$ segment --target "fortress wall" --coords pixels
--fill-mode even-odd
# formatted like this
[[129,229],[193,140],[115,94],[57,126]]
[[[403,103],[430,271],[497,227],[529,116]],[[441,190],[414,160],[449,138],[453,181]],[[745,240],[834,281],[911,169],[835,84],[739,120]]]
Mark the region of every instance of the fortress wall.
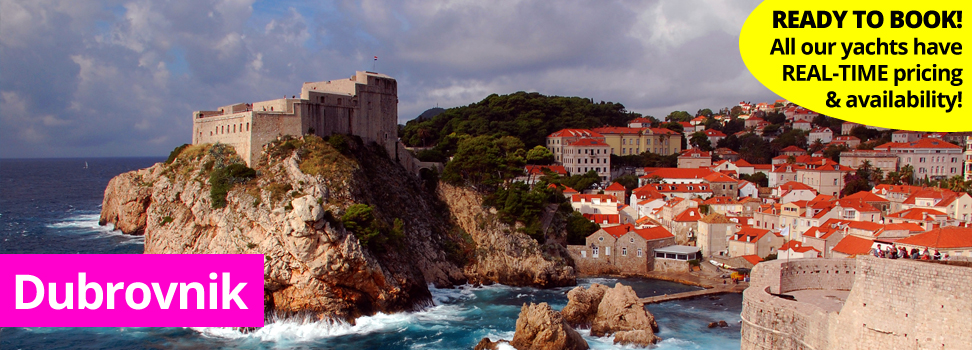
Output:
[[798,290],[818,289],[831,290],[850,290],[853,285],[856,271],[856,262],[851,259],[798,259],[788,262],[781,262],[781,280],[780,285],[782,293]]
[[859,268],[855,284],[840,314],[835,341],[847,344],[841,348],[852,349],[896,348],[901,349],[972,349],[972,268],[900,259],[892,260],[864,256],[857,259]]
[[[744,293],[741,349],[949,349],[972,350],[972,268],[898,259],[892,260],[863,256],[856,259],[808,259],[794,262],[772,261],[758,264],[751,273],[752,284]],[[850,286],[850,292],[840,312],[826,312],[811,304],[788,300],[771,295],[778,290],[789,291],[812,289],[847,290]]]
[[741,332],[741,350],[811,349],[820,350],[829,348],[829,335],[834,316],[828,314],[823,310],[812,305],[786,300],[769,294],[766,286],[751,286],[744,291],[743,306],[741,317],[743,322]]
[[301,118],[299,116],[275,113],[270,113],[254,112],[254,121],[252,130],[250,155],[247,161],[248,166],[254,167],[258,163],[260,158],[263,154],[263,146],[280,136],[289,135],[298,136],[303,135]]
[[209,143],[214,144],[218,142],[232,146],[240,157],[248,161],[248,156],[251,152],[250,146],[251,144],[250,133],[247,129],[253,129],[253,112],[242,112],[238,113],[194,119],[193,127],[193,144],[198,144]]

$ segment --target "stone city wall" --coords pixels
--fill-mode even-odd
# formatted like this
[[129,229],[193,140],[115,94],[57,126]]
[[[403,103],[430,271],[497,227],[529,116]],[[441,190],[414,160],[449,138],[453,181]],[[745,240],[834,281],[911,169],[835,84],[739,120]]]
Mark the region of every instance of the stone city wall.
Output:
[[654,261],[654,271],[663,272],[671,272],[686,273],[690,272],[690,266],[688,262],[683,260],[661,259],[656,258]]
[[[901,259],[891,260],[862,256],[855,259],[807,259],[793,262],[773,261],[758,264],[751,273],[752,285],[744,293],[742,317],[743,321],[741,349],[953,349],[972,350],[972,271],[971,267],[939,264]],[[815,289],[850,290],[840,312],[828,312],[812,304],[784,299],[770,294]]]

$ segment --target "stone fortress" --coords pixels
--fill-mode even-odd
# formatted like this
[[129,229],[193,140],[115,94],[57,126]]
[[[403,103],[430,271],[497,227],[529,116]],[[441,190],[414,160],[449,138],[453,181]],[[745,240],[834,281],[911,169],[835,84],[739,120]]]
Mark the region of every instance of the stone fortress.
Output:
[[298,136],[309,134],[324,136],[335,134],[357,135],[365,142],[375,142],[385,148],[389,155],[394,155],[407,169],[412,170],[403,157],[407,157],[408,163],[415,162],[397,141],[398,105],[396,80],[386,75],[364,71],[358,71],[348,79],[303,83],[300,96],[250,103],[240,103],[222,107],[215,111],[197,111],[193,113],[193,131],[192,144],[219,143],[231,145],[250,167],[256,166],[263,151],[263,146],[281,136],[287,135]]
[[869,256],[860,256],[855,259],[799,259],[787,262],[779,260],[760,263],[753,268],[750,288],[745,289],[742,309],[741,350],[765,349],[953,349],[972,350],[972,267],[899,259],[880,259]]

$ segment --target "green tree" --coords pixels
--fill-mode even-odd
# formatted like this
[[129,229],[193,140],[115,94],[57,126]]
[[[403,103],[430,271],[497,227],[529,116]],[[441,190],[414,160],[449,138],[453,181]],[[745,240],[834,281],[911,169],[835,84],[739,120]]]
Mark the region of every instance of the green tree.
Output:
[[696,116],[712,117],[714,115],[713,114],[712,110],[708,108],[704,108],[697,111]]
[[765,173],[761,172],[757,172],[753,174],[739,174],[739,178],[753,183],[759,187],[768,187],[768,179]]
[[713,150],[710,139],[708,137],[705,133],[701,131],[696,131],[698,132],[693,133],[689,142],[694,146],[692,147],[698,148],[703,151],[711,151]]
[[506,181],[522,174],[525,163],[523,146],[522,142],[513,137],[502,137],[497,139],[489,136],[477,136],[460,141],[456,154],[452,160],[448,162],[442,175],[443,180],[456,185],[470,185],[482,191],[492,192],[498,186]]
[[667,117],[666,115],[665,121],[672,122],[688,122],[694,118],[692,115],[685,111],[672,111]]
[[538,145],[533,148],[526,153],[526,163],[531,164],[546,165],[554,163],[554,156],[552,152],[547,148],[543,146]]
[[584,245],[586,242],[586,237],[600,229],[599,226],[586,218],[580,213],[576,211],[571,211],[566,221],[567,239],[567,244],[574,245]]

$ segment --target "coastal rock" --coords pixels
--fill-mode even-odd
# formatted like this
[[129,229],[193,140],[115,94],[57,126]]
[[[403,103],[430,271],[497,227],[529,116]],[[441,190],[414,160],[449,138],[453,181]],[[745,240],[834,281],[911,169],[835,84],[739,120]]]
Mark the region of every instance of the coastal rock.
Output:
[[605,293],[609,288],[600,284],[594,283],[589,288],[577,287],[568,292],[568,303],[561,312],[564,318],[572,327],[579,328],[590,328],[602,299]]
[[[606,291],[598,307],[597,314],[592,323],[591,334],[595,336],[602,336],[622,331],[645,330],[653,333],[658,331],[658,326],[653,316],[645,309],[644,304],[638,297],[631,287],[617,283],[615,287]],[[655,337],[653,343],[661,338]]]
[[640,347],[647,347],[655,343],[660,339],[650,331],[646,330],[634,330],[632,331],[621,331],[614,333],[614,339],[612,343],[622,345],[632,345]]
[[110,180],[106,190],[99,221],[99,225],[113,224],[115,228],[130,235],[144,235],[147,217],[147,208],[151,204],[152,186],[145,183],[144,178],[152,175],[148,168],[119,175]]
[[551,309],[547,303],[534,304],[523,305],[517,321],[514,337],[510,344],[518,350],[583,350],[589,348],[587,342],[572,328],[567,324],[560,313]]
[[569,302],[562,311],[565,319],[570,324],[579,328],[590,327],[592,336],[603,336],[615,334],[615,344],[634,344],[643,346],[647,344],[653,344],[660,340],[654,333],[658,331],[658,326],[653,316],[645,309],[644,304],[638,297],[631,287],[617,283],[613,289],[597,284],[592,284],[589,288],[577,287],[567,293]]
[[451,213],[460,228],[471,236],[477,248],[464,270],[469,282],[486,284],[495,283],[516,286],[532,286],[544,288],[576,285],[576,276],[573,268],[564,256],[568,256],[567,252],[548,251],[539,245],[537,241],[509,226],[500,222],[494,213],[483,210],[482,196],[469,189],[457,187],[441,182],[438,187],[439,196],[447,203]]
[[499,344],[508,343],[508,342],[501,340],[496,342],[492,342],[489,338],[483,338],[472,350],[497,350],[499,345]]
[[[268,308],[282,314],[311,312],[321,317],[353,322],[355,318],[380,312],[395,312],[412,310],[432,304],[428,284],[451,285],[467,281],[459,264],[450,259],[444,247],[463,240],[454,234],[448,216],[429,215],[441,211],[441,202],[416,179],[384,154],[358,143],[353,145],[350,155],[332,152],[327,171],[312,177],[301,170],[299,152],[293,151],[269,158],[255,169],[261,174],[247,183],[234,185],[227,193],[225,208],[213,208],[209,180],[214,163],[231,162],[235,154],[213,152],[214,146],[191,146],[170,164],[159,163],[150,168],[119,175],[110,181],[105,193],[101,217],[101,224],[112,224],[126,234],[145,234],[145,254],[264,254],[265,296]],[[377,249],[370,249],[344,228],[339,219],[346,208],[355,203],[372,205],[375,217],[390,228],[393,222],[400,223],[402,237]]]

